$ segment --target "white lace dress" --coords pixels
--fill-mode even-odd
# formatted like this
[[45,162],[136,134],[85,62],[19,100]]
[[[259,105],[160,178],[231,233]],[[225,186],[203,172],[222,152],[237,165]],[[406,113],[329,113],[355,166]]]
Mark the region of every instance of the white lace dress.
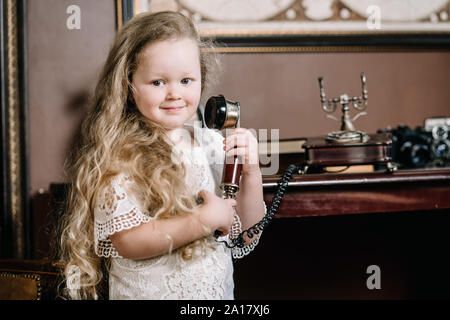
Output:
[[[98,198],[94,212],[95,220],[94,225],[96,254],[103,257],[111,257],[111,267],[109,277],[109,299],[190,299],[194,300],[213,299],[234,299],[233,292],[234,286],[232,257],[241,258],[250,252],[258,243],[259,237],[249,246],[242,249],[229,249],[223,244],[214,240],[210,240],[215,249],[208,249],[206,255],[186,261],[176,252],[149,259],[137,261],[123,258],[119,255],[108,237],[113,234],[122,230],[133,228],[152,219],[140,206],[139,196],[131,192],[133,183],[127,176],[121,174],[114,179],[109,187]],[[219,187],[221,181],[224,153],[222,141],[223,137],[220,133],[206,128],[191,127],[187,127],[193,133],[197,146],[193,148],[184,148],[178,149],[188,169],[186,180],[192,188],[194,195],[204,189],[221,196],[222,192]],[[227,240],[227,236],[218,240]]]

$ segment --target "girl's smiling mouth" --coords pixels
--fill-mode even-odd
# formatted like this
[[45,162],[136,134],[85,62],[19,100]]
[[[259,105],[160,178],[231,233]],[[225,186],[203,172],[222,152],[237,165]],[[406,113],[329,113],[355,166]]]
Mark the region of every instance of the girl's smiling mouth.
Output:
[[175,106],[173,107],[161,107],[161,109],[162,109],[169,112],[176,112],[186,107],[184,106]]

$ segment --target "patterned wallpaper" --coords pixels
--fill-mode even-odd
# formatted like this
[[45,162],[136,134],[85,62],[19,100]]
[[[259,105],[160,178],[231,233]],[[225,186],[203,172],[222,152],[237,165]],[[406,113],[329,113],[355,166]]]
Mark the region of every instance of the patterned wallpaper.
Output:
[[191,17],[199,25],[201,30],[214,29],[241,29],[294,31],[311,30],[354,30],[371,29],[369,23],[373,25],[372,29],[393,30],[409,30],[413,31],[432,30],[450,32],[449,14],[450,10],[450,1],[446,0],[304,0],[139,0],[135,1],[135,12],[171,10],[182,12]]

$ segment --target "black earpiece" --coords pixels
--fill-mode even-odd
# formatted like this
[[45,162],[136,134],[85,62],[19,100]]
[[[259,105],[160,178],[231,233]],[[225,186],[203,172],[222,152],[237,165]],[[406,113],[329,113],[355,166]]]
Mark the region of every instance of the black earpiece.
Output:
[[205,123],[208,128],[221,130],[221,129],[233,127],[237,127],[239,123],[239,112],[240,106],[239,102],[233,102],[225,99],[223,95],[213,96],[209,98],[206,104],[204,114]]

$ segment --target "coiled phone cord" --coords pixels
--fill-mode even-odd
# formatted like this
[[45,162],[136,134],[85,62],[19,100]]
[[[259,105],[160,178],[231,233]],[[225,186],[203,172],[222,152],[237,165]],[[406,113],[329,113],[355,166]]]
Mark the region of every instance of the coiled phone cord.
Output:
[[285,171],[282,176],[280,180],[277,184],[277,188],[271,204],[265,215],[262,220],[246,230],[243,231],[235,238],[230,239],[231,244],[226,241],[218,241],[225,244],[229,248],[243,248],[245,243],[244,237],[245,233],[250,239],[264,230],[273,218],[277,212],[287,188],[288,184],[291,179],[293,174],[299,171],[302,167],[302,165],[291,164]]

